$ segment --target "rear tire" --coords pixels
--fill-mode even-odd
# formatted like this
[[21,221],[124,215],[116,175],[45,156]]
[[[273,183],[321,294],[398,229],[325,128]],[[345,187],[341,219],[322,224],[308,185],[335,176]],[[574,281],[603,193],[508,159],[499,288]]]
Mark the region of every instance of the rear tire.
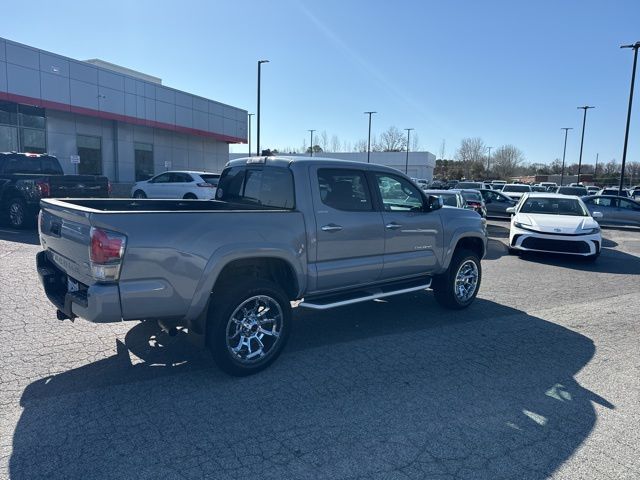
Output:
[[144,191],[140,190],[136,190],[134,193],[133,198],[142,199],[147,198],[147,196]]
[[235,376],[247,376],[258,372],[266,368],[278,358],[287,343],[291,328],[291,304],[285,292],[276,284],[266,280],[243,277],[234,279],[234,284],[215,293],[209,308],[207,330],[207,344],[217,365],[228,374]]
[[11,197],[6,204],[5,215],[9,226],[16,229],[23,229],[32,223],[27,209],[25,201],[19,197]]
[[433,286],[434,294],[437,301],[443,306],[450,309],[463,309],[469,306],[475,298],[478,292],[480,286],[482,273],[480,259],[475,252],[465,249],[455,251],[448,270],[434,279]]

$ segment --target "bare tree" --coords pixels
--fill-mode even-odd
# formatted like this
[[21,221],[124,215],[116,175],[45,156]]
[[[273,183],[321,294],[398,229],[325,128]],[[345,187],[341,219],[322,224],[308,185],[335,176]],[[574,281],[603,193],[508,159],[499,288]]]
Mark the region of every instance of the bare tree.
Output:
[[466,177],[469,177],[471,173],[471,168],[473,164],[477,162],[484,163],[484,153],[486,149],[484,142],[481,138],[476,137],[474,138],[463,138],[455,156],[458,161],[460,161]]
[[420,147],[419,141],[419,137],[417,133],[413,132],[411,136],[411,143],[410,147],[411,151],[415,152],[419,151]]
[[342,151],[344,152],[348,152],[352,151],[352,143],[346,140],[343,142]]
[[381,151],[391,152],[395,152],[402,151],[406,149],[406,139],[402,132],[395,126],[391,126],[385,131],[380,135],[380,142],[376,144]]
[[500,179],[507,179],[512,176],[521,163],[524,161],[524,156],[522,151],[513,145],[505,145],[496,149],[495,153],[492,156],[492,170]]
[[318,142],[317,144],[321,147],[322,151],[327,151],[329,146],[328,134],[327,134],[326,130],[323,130],[319,136]]
[[331,138],[331,151],[334,152],[339,152],[341,143],[337,135],[335,133]]
[[550,165],[550,172],[553,174],[560,174],[562,171],[562,161],[558,158],[556,158]]
[[360,139],[355,143],[354,150],[356,152],[366,152],[367,150],[367,139]]

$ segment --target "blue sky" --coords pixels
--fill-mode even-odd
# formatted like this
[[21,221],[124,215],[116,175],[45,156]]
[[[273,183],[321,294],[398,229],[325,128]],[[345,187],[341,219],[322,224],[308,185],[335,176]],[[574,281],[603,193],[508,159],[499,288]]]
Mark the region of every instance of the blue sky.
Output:
[[[366,110],[375,110],[373,133],[378,133],[390,126],[415,128],[422,148],[438,154],[443,139],[450,158],[463,137],[480,137],[492,147],[510,143],[522,149],[528,161],[546,163],[562,155],[563,127],[571,127],[566,161],[577,162],[582,118],[578,105],[596,105],[588,114],[583,161],[621,159],[632,61],[631,50],[620,50],[619,45],[640,40],[640,1],[407,1],[289,0],[251,1],[114,1],[104,2],[4,2],[2,36],[78,59],[99,58],[161,77],[164,84],[256,112],[256,61],[269,58],[262,71],[262,147],[300,147],[312,128],[354,143],[367,135]],[[627,160],[640,161],[640,89],[638,85]],[[233,146],[231,151],[246,151],[246,145]]]

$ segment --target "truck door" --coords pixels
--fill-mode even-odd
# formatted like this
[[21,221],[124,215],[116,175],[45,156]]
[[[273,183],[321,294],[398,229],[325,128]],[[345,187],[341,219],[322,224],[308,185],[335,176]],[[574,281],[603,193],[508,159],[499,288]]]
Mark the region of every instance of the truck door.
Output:
[[364,171],[351,168],[332,168],[312,167],[310,171],[313,202],[316,220],[316,229],[317,253],[315,265],[317,283],[316,290],[321,291],[360,285],[375,282],[379,277],[382,269],[384,250],[384,226],[381,212],[374,210],[371,192],[368,185]]
[[383,216],[385,232],[385,247],[384,264],[381,279],[386,280],[414,275],[427,274],[434,271],[438,267],[439,260],[436,254],[442,247],[442,228],[440,211],[427,212],[423,208],[424,198],[416,186],[403,177],[385,173],[377,172],[372,174],[372,183],[377,186],[383,210]]

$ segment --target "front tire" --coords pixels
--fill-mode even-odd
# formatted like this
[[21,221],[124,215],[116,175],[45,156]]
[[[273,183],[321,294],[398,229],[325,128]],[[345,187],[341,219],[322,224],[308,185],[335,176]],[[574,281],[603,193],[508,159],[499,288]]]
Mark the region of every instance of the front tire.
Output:
[[434,279],[433,286],[434,294],[437,301],[444,307],[457,310],[466,308],[472,303],[476,296],[480,286],[482,273],[480,259],[476,253],[472,251],[464,249],[455,251],[448,270]]
[[133,198],[140,199],[148,198],[144,191],[140,190],[136,190],[134,193]]
[[267,280],[240,278],[235,281],[236,285],[215,293],[209,310],[207,340],[207,344],[217,365],[228,374],[235,376],[247,376],[258,372],[266,368],[278,358],[287,343],[291,328],[291,305],[284,291],[276,284]]

